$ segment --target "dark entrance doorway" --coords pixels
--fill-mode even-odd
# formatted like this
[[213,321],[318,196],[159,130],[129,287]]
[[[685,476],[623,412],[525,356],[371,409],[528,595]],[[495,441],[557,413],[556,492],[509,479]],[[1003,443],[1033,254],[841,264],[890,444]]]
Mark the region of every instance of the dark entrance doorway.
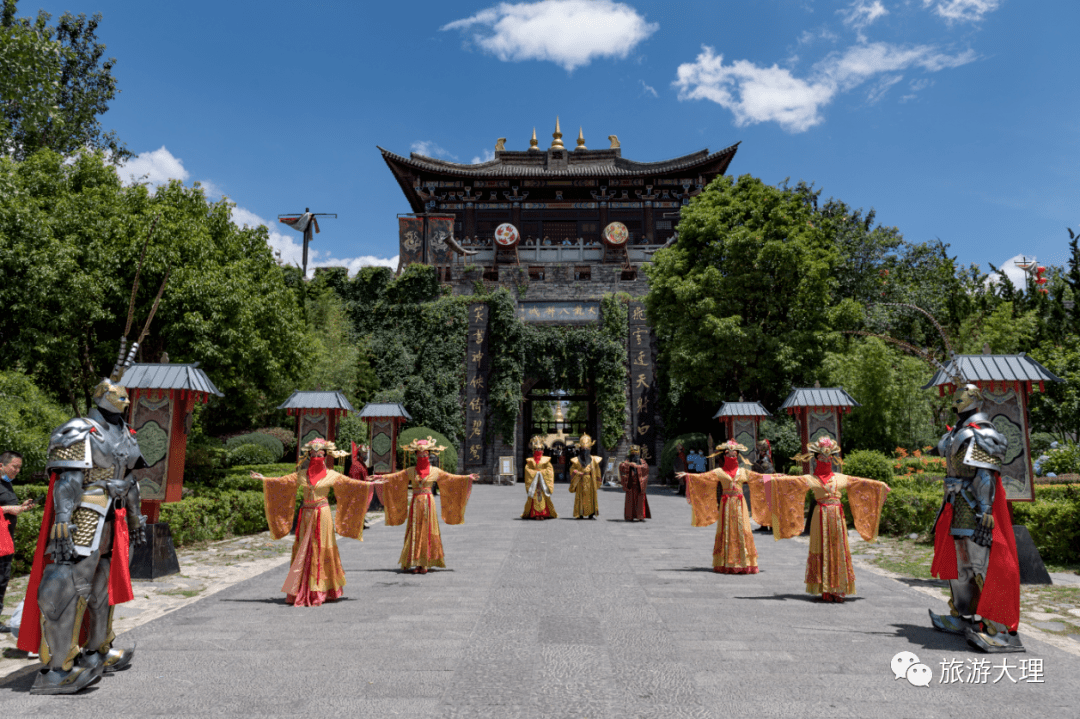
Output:
[[525,396],[523,411],[523,421],[524,435],[518,465],[523,468],[533,452],[529,444],[532,437],[538,435],[545,438],[544,454],[551,457],[557,483],[569,483],[569,460],[576,451],[578,438],[586,432],[597,442],[598,414],[593,393],[588,390],[562,390],[534,386]]

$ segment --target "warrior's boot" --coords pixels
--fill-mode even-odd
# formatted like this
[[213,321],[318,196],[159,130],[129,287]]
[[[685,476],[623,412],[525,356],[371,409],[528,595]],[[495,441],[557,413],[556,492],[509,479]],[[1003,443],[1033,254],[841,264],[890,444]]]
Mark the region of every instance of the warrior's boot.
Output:
[[1026,651],[1017,633],[1008,631],[1006,626],[982,617],[974,626],[966,630],[965,635],[967,640],[970,645],[987,653],[1013,653]]

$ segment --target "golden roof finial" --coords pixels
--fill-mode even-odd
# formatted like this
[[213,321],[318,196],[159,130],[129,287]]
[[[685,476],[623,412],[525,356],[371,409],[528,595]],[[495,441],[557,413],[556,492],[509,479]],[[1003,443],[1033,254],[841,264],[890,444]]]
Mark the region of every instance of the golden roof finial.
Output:
[[565,149],[562,140],[562,135],[558,116],[557,116],[555,132],[553,134],[553,140],[549,149]]
[[530,141],[530,145],[529,149],[530,151],[534,150],[538,150],[538,143],[535,126],[533,129],[532,137]]
[[574,150],[586,150],[585,141],[583,135],[583,129],[579,125],[579,136],[577,139],[577,146]]

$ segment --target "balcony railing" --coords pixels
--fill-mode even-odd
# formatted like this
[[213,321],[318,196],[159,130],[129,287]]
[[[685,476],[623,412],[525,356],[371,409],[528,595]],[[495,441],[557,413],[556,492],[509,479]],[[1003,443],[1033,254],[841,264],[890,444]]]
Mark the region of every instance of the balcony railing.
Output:
[[[574,263],[601,262],[604,254],[603,246],[599,242],[580,238],[576,240],[559,240],[526,238],[518,246],[518,256],[522,264]],[[465,238],[460,242],[465,249],[478,251],[478,254],[467,257],[465,262],[482,264],[494,262],[493,239],[473,238]],[[652,261],[652,253],[663,244],[629,244],[627,248],[628,258],[631,263],[639,264]]]

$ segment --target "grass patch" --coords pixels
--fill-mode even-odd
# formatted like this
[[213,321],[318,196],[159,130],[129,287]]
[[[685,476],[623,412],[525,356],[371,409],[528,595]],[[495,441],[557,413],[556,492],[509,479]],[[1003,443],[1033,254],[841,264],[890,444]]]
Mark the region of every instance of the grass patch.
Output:
[[924,543],[916,540],[880,537],[875,543],[858,542],[852,546],[852,554],[861,556],[876,566],[891,572],[919,579],[932,579],[930,572],[934,549],[932,543]]
[[191,598],[199,595],[206,589],[204,587],[194,590],[172,590],[159,592],[159,594],[169,596],[182,596],[186,598]]

